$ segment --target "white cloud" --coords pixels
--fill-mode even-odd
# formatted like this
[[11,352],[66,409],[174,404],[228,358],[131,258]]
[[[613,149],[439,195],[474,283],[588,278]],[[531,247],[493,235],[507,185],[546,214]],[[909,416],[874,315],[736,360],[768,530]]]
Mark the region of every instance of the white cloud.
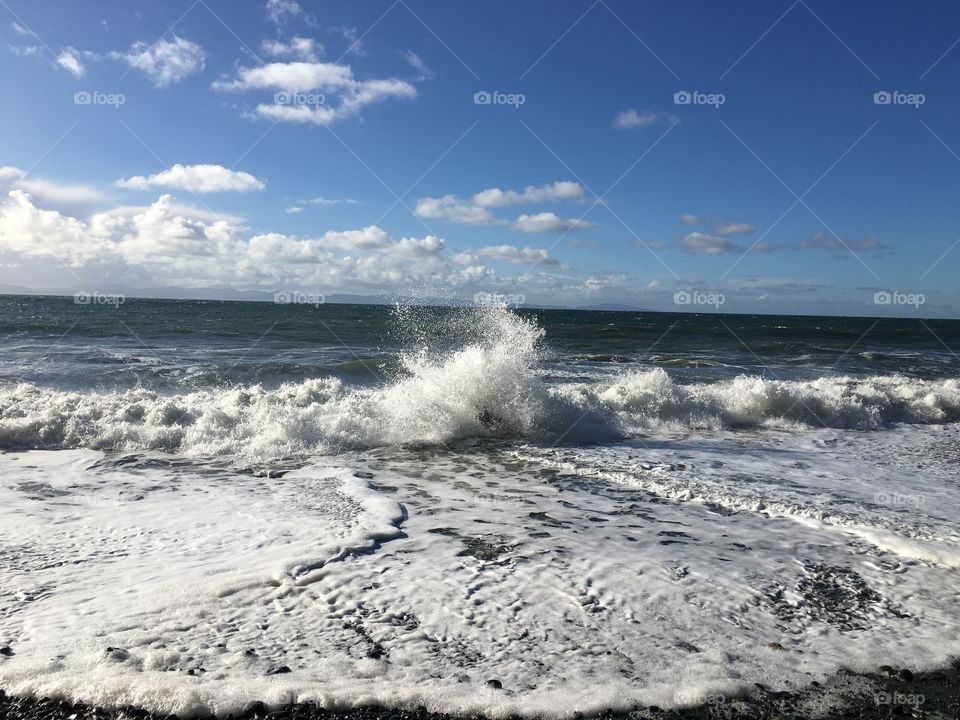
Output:
[[581,293],[589,297],[610,289],[622,289],[628,284],[630,277],[625,273],[603,273],[588,277],[578,288]]
[[460,201],[455,195],[447,195],[440,198],[423,198],[418,201],[415,208],[415,214],[421,218],[430,219],[441,219],[455,223],[473,225],[489,225],[502,223],[485,208],[472,203]]
[[383,248],[390,244],[390,238],[386,231],[376,226],[369,226],[361,230],[343,231],[329,231],[317,241],[322,246],[350,252]]
[[304,208],[301,206],[293,206],[286,208],[285,212],[288,214],[298,214],[302,212]]
[[253,90],[280,90],[290,92],[331,91],[348,88],[356,84],[350,67],[333,63],[311,62],[288,62],[286,63],[271,63],[253,68],[241,68],[235,79],[215,81],[212,86],[215,90],[227,92],[243,92]]
[[333,29],[339,32],[344,40],[347,44],[344,54],[349,54],[359,57],[365,54],[364,48],[362,43],[362,39],[359,35],[357,28],[350,26],[340,26]]
[[6,260],[48,260],[75,267],[134,267],[148,283],[189,287],[247,287],[276,288],[277,283],[314,287],[401,286],[429,281],[463,283],[476,276],[492,277],[486,269],[455,269],[445,256],[445,242],[433,236],[392,239],[383,229],[373,226],[358,230],[330,231],[314,239],[268,233],[244,239],[244,229],[236,222],[179,206],[166,194],[146,208],[119,208],[95,214],[86,220],[36,206],[28,194],[16,188],[0,200],[0,252]]
[[756,231],[756,226],[746,223],[727,223],[717,228],[716,231],[718,235],[736,235],[751,234]]
[[466,251],[461,251],[452,256],[452,261],[457,264],[464,265],[476,265],[479,261],[479,256],[474,253]]
[[691,232],[679,241],[680,247],[690,254],[701,255],[712,255],[738,251],[740,248],[734,243],[724,238],[717,236],[713,236],[698,232]]
[[[242,219],[177,204],[168,194],[143,207],[116,207],[84,216],[43,207],[23,189],[15,188],[5,195],[0,194],[0,270],[7,268],[4,280],[19,272],[22,285],[45,277],[37,286],[51,287],[71,267],[88,278],[126,277],[126,282],[144,290],[157,287],[254,290],[311,289],[319,292],[402,293],[417,287],[448,288],[465,298],[478,291],[539,293],[544,301],[554,302],[603,294],[606,289],[621,299],[629,289],[615,273],[586,279],[567,277],[568,269],[543,249],[504,244],[451,254],[443,239],[433,235],[418,237],[394,237],[378,226],[328,231],[306,237],[265,231],[251,236]],[[24,179],[15,168],[0,168],[0,181],[10,185]],[[543,271],[524,272],[518,277],[508,275],[527,266],[539,266]]]
[[703,223],[702,219],[699,216],[691,214],[685,214],[680,216],[680,222],[684,224],[691,225],[698,225]]
[[679,121],[679,118],[669,113],[660,113],[649,111],[639,112],[633,109],[629,109],[621,112],[616,115],[614,121],[614,127],[618,129],[641,129],[653,126],[661,122],[669,124],[673,124]]
[[0,203],[0,249],[24,258],[56,258],[70,265],[80,265],[95,258],[100,252],[96,239],[90,237],[88,229],[82,221],[64,216],[54,210],[41,210],[34,205],[30,196],[24,190],[11,190]]
[[90,205],[103,201],[106,197],[100,190],[84,185],[64,185],[40,179],[36,180],[23,179],[17,185],[34,197],[57,205]]
[[648,127],[656,123],[657,119],[657,114],[650,112],[639,113],[635,110],[631,109],[618,113],[614,121],[614,126],[619,129],[627,129]]
[[294,0],[267,0],[266,7],[267,15],[273,23],[280,25],[299,16],[302,12],[302,7]]
[[535,264],[547,266],[560,265],[556,259],[550,257],[547,250],[529,247],[520,248],[507,244],[483,247],[475,252],[479,256],[514,264]]
[[171,40],[163,39],[151,46],[141,42],[135,43],[127,53],[111,53],[112,57],[125,61],[130,67],[141,71],[147,75],[156,87],[161,88],[183,80],[191,75],[203,70],[206,56],[202,46],[174,35]]
[[498,218],[491,213],[489,209],[516,205],[583,200],[586,191],[579,183],[568,181],[558,181],[540,186],[528,186],[521,191],[490,188],[476,193],[469,201],[465,201],[452,194],[437,198],[430,197],[422,198],[416,203],[415,212],[419,217],[430,219],[441,219],[455,223],[473,225],[507,225],[524,232],[540,232],[585,229],[592,224],[581,220],[564,220],[551,212],[521,215],[512,222]]
[[570,181],[558,181],[551,184],[540,186],[528,186],[522,191],[503,190],[499,188],[492,188],[481,191],[473,196],[473,203],[482,207],[501,207],[511,205],[577,200],[581,200],[585,195],[584,188],[578,183]]
[[57,64],[65,69],[78,79],[85,74],[85,68],[80,59],[80,53],[74,48],[68,46],[63,48],[56,59]]
[[[349,66],[332,63],[308,62],[290,62],[286,63],[271,63],[255,68],[241,68],[234,79],[217,81],[212,86],[215,90],[225,92],[245,92],[255,90],[276,90],[272,103],[261,103],[256,108],[256,114],[262,117],[279,121],[328,125],[341,119],[355,115],[368,105],[393,98],[410,99],[417,97],[416,89],[408,82],[392,78],[360,81],[356,80]],[[311,93],[301,103],[296,95],[301,93]]]
[[562,219],[552,212],[543,212],[534,215],[522,214],[513,222],[512,227],[525,233],[550,232],[567,232],[586,229],[592,227],[592,223],[577,219]]
[[334,199],[322,197],[317,197],[308,200],[305,202],[312,204],[325,206],[329,206],[341,204],[350,204],[352,205],[359,204],[359,201],[351,198]]
[[116,185],[123,188],[139,190],[147,190],[159,187],[163,188],[180,189],[199,193],[214,192],[263,190],[265,183],[249,173],[231,170],[220,165],[212,164],[186,165],[176,164],[167,170],[148,176],[137,176],[117,181]]
[[262,44],[263,51],[271,57],[283,59],[290,58],[307,62],[317,62],[320,56],[324,54],[324,47],[313,39],[304,37],[294,37],[286,42],[275,40],[265,40]]
[[419,79],[427,79],[433,77],[433,72],[426,64],[419,55],[411,50],[405,50],[402,54],[407,63],[419,74]]
[[16,34],[24,36],[35,36],[35,33],[30,30],[17,22],[12,22],[11,27]]
[[16,167],[0,167],[0,193],[5,194],[14,189],[22,190],[42,202],[56,206],[82,206],[93,205],[103,201],[105,197],[104,193],[88,185],[76,184],[62,184],[42,179],[28,179],[23,171]]
[[14,55],[22,57],[33,57],[41,55],[43,49],[39,46],[16,46],[10,45],[9,48]]

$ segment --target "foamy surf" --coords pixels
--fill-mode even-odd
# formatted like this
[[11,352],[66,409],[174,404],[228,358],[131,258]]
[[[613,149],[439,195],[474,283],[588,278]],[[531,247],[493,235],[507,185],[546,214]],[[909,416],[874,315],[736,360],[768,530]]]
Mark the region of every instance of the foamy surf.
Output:
[[[18,548],[14,557],[4,557],[8,611],[0,621],[0,638],[15,654],[0,662],[0,685],[14,693],[68,698],[106,707],[140,706],[159,713],[226,715],[261,699],[271,707],[311,701],[334,711],[371,703],[459,714],[561,718],[646,705],[680,707],[735,693],[758,682],[776,689],[799,689],[843,666],[866,671],[883,663],[920,669],[935,666],[960,649],[960,635],[951,622],[958,569],[930,560],[917,560],[850,534],[848,526],[798,521],[798,515],[677,500],[643,478],[649,470],[617,468],[609,480],[599,476],[615,458],[590,448],[554,450],[577,459],[576,466],[551,468],[549,456],[520,459],[512,452],[435,451],[424,469],[423,450],[410,448],[343,456],[342,468],[311,467],[276,478],[231,474],[226,466],[161,466],[159,455],[111,459],[88,450],[0,456],[7,487],[0,500],[3,546]],[[761,458],[732,439],[685,461],[696,468],[724,461],[713,477],[716,494],[733,496]],[[783,467],[800,458],[841,478],[857,466],[888,487],[897,474],[862,464],[873,434],[852,433],[849,463],[812,446],[792,450]],[[916,525],[915,545],[949,530],[932,500],[910,518],[893,515],[891,522]],[[953,492],[941,472],[916,492]],[[805,502],[830,507],[814,486]],[[665,447],[660,468],[675,454]]]
[[823,377],[812,380],[780,380],[749,376],[709,383],[678,383],[662,367],[583,382],[548,382],[539,363],[541,330],[531,321],[502,310],[480,314],[476,339],[438,354],[421,347],[402,355],[402,371],[373,385],[350,385],[334,377],[316,378],[269,389],[259,385],[218,388],[166,394],[147,389],[94,392],[64,391],[24,383],[0,389],[0,449],[81,448],[104,450],[155,450],[194,456],[238,455],[261,460],[403,444],[442,444],[469,438],[509,438],[544,443],[608,440],[657,430],[756,428],[842,428],[878,430],[896,423],[935,424],[960,420],[960,383],[955,379],[930,380],[901,376]]

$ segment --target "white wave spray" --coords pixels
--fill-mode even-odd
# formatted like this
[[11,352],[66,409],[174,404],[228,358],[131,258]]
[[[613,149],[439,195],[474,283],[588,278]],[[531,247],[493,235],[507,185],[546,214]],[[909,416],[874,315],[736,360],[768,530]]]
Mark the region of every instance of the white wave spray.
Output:
[[472,437],[502,437],[549,443],[599,439],[665,429],[822,426],[875,430],[893,422],[940,423],[960,419],[960,385],[956,379],[929,381],[897,376],[780,381],[748,376],[715,383],[679,384],[662,369],[630,372],[612,381],[549,386],[543,379],[540,360],[543,331],[534,321],[501,308],[459,309],[441,321],[405,308],[397,311],[402,326],[414,337],[413,349],[401,356],[402,372],[374,387],[350,386],[335,378],[318,378],[269,389],[256,385],[164,395],[147,389],[100,392],[70,392],[22,384],[0,390],[0,449],[83,447],[106,450],[158,450],[197,456],[237,454],[254,460],[398,444],[441,444]]

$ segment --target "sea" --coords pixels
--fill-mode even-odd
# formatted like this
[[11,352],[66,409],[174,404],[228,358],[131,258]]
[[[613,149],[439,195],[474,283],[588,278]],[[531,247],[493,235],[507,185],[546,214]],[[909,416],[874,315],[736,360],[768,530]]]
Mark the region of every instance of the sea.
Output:
[[866,672],[884,665],[924,670],[960,654],[960,321],[547,310],[492,307],[178,301],[88,295],[83,297],[0,296],[0,688],[9,694],[64,698],[108,708],[133,705],[159,713],[227,715],[259,699],[271,706],[310,701],[335,710],[371,704],[455,713],[559,717],[652,705],[667,708],[720,702],[757,683],[776,691],[798,691],[843,669]]

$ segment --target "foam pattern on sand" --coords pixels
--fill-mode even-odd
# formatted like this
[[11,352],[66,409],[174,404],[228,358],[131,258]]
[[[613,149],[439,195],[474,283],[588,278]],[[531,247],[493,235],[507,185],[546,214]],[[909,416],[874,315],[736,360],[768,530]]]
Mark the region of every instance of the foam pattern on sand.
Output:
[[[953,455],[938,451],[958,446],[957,426],[919,427],[898,446],[894,435],[822,430],[795,444],[765,433],[716,433],[602,449],[478,444],[451,450],[391,448],[338,458],[339,468],[318,462],[279,477],[253,476],[218,463],[191,463],[159,454],[105,455],[87,450],[0,455],[5,482],[0,499],[0,642],[9,643],[14,655],[0,659],[0,685],[15,692],[60,695],[104,705],[140,705],[162,712],[232,712],[259,698],[271,704],[313,700],[335,709],[373,702],[455,712],[544,714],[553,717],[649,703],[667,707],[691,704],[758,682],[780,689],[798,688],[843,666],[866,669],[882,664],[924,668],[960,651],[960,633],[954,621],[958,570],[950,561],[958,543]],[[879,544],[869,533],[903,542]],[[912,550],[933,547],[942,557]]]

